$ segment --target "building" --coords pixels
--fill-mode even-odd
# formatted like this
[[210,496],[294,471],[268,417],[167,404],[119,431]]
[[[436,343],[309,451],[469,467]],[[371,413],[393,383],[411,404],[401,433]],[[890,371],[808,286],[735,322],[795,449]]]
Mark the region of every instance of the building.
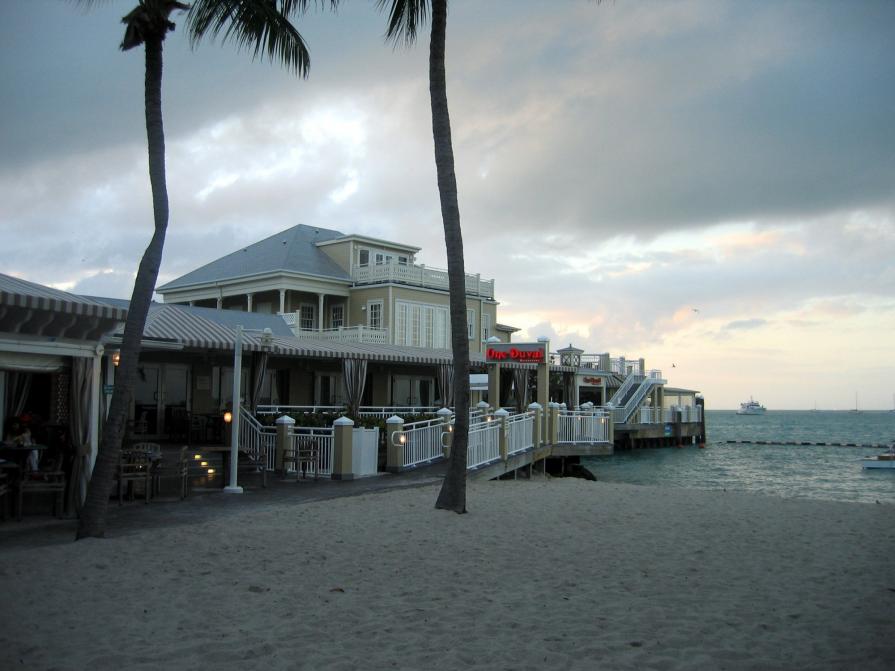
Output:
[[[298,339],[383,344],[441,350],[450,348],[448,272],[415,263],[418,247],[303,225],[298,225],[211,262],[158,288],[166,303],[283,315]],[[490,336],[507,342],[514,328],[497,324],[494,279],[483,279],[480,274],[466,274],[466,292],[468,334],[471,353],[482,353]]]

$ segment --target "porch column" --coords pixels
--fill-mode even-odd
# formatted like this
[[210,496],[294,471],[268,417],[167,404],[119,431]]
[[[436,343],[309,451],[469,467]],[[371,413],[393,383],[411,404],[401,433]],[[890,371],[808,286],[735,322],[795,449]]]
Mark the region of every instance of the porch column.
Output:
[[285,305],[286,289],[280,289],[279,292],[280,305],[279,310],[280,314],[285,313]]
[[253,294],[251,293],[247,293],[247,312],[252,312],[253,308]]
[[538,338],[538,343],[543,345],[544,349],[544,355],[543,359],[537,366],[537,402],[542,408],[546,408],[550,400],[549,395],[549,339],[545,337]]
[[488,364],[488,390],[489,400],[488,402],[491,407],[500,408],[500,379],[501,367],[500,363],[495,363],[491,364]]
[[323,312],[324,308],[324,294],[320,293],[318,296],[318,332],[322,332],[324,330],[323,328],[324,316]]
[[216,306],[218,310],[221,310],[223,306],[223,301],[222,296],[218,296],[216,300]]
[[101,379],[101,361],[104,349],[99,345],[92,359],[90,401],[90,417],[88,431],[88,439],[90,451],[88,458],[87,472],[81,475],[80,501],[83,502],[86,496],[87,484],[90,480],[98,452],[100,425],[100,401]]

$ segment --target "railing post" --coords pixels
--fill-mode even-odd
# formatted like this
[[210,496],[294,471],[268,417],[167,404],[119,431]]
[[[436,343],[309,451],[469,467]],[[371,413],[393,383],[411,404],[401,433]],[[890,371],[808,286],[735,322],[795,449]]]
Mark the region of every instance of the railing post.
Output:
[[508,460],[508,422],[509,412],[500,407],[494,414],[495,418],[499,421],[499,450],[500,458],[505,462]]
[[475,407],[479,410],[483,412],[483,416],[488,414],[490,409],[489,403],[485,401],[479,401]]
[[399,434],[403,433],[404,423],[403,417],[393,416],[386,419],[387,429],[387,458],[386,471],[396,473],[401,471],[403,467],[403,444],[399,443],[396,446],[397,438],[395,434]]
[[444,426],[442,434],[442,446],[445,459],[449,459],[453,433],[451,425],[451,419],[453,414],[451,410],[447,408],[441,408],[436,413],[442,420]]
[[548,432],[547,439],[547,444],[555,446],[557,444],[558,432],[558,422],[560,406],[557,402],[550,402],[548,405],[548,417],[547,428]]
[[541,405],[536,402],[533,402],[526,408],[534,413],[533,422],[532,438],[533,440],[533,449],[538,449],[541,443],[541,437],[542,409]]
[[355,476],[353,458],[353,432],[354,422],[349,418],[343,416],[333,422],[333,459],[331,479],[336,480],[353,480]]
[[289,441],[292,440],[291,436],[292,430],[295,424],[295,420],[287,415],[283,415],[276,420],[276,441],[275,464],[275,470],[279,472],[284,472],[283,460],[284,455],[289,446]]

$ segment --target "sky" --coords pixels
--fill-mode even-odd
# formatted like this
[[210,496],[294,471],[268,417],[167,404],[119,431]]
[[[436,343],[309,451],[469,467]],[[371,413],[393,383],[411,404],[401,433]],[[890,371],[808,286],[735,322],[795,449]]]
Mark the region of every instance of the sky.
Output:
[[[673,386],[700,390],[708,408],[734,408],[751,396],[771,409],[893,409],[895,391],[895,2],[669,1],[450,0],[446,66],[466,269],[496,281],[499,322],[518,327],[517,342],[548,336],[554,350],[572,344],[589,352],[643,359]],[[433,156],[427,73],[428,35],[409,49],[384,42],[385,17],[367,0],[347,0],[337,13],[317,11],[296,21],[312,55],[308,80],[227,44],[205,41],[193,51],[180,28],[166,38],[163,101],[171,214],[159,285],[236,249],[300,223],[417,245],[421,264],[446,268]],[[95,3],[87,10],[71,0],[7,0],[0,4],[0,272],[77,293],[127,298],[152,228],[143,110],[143,53],[119,51],[122,17],[135,1]]]

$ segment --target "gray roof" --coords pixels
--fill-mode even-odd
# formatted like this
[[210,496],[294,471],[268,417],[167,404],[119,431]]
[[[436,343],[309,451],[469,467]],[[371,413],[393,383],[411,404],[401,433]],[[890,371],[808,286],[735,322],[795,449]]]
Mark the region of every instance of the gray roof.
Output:
[[282,271],[294,272],[346,281],[350,281],[350,275],[319,248],[316,243],[345,237],[342,232],[299,224],[209,263],[159,287],[157,291],[164,292],[196,285]]

